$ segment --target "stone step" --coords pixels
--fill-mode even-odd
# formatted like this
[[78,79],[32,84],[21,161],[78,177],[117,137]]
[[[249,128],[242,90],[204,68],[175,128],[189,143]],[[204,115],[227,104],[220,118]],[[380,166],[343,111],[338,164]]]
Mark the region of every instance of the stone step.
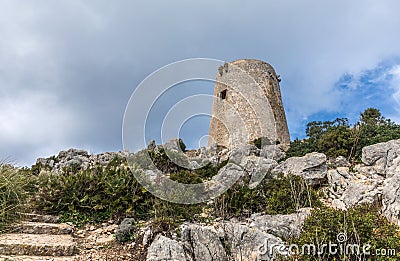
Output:
[[76,252],[76,244],[73,240],[72,236],[68,235],[57,235],[35,234],[2,234],[0,237],[0,255],[16,255],[49,256],[73,256]]
[[59,222],[59,218],[58,216],[48,215],[44,215],[33,213],[20,213],[21,217],[26,220],[28,220],[32,222],[49,223],[57,223]]
[[36,222],[22,222],[18,224],[17,224],[12,227],[12,233],[16,233],[21,234],[23,233],[28,234],[48,234],[57,235],[66,234],[70,234],[73,232],[73,228],[70,226],[66,224],[43,223]]
[[78,260],[73,258],[75,257],[70,256],[62,257],[41,256],[18,256],[12,255],[14,256],[0,256],[0,261],[67,261]]

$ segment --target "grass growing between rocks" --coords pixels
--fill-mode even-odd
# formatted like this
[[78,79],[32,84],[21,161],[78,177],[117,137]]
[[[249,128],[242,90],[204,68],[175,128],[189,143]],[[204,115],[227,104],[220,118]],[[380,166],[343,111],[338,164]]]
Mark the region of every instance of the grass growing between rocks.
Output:
[[16,168],[11,165],[1,163],[0,166],[0,230],[2,230],[12,223],[19,219],[19,213],[25,209],[27,202],[30,196],[34,190],[34,177],[29,170],[19,169]]
[[253,213],[278,214],[290,214],[301,208],[308,207],[319,207],[321,203],[318,198],[319,191],[313,188],[309,187],[302,177],[293,175],[285,176],[281,175],[274,177],[267,175],[256,188],[252,189],[246,184],[236,184],[225,193],[215,200],[215,210],[214,215],[228,218],[235,217],[248,217]]
[[[400,232],[398,227],[379,214],[379,207],[368,204],[352,207],[347,211],[337,210],[325,207],[318,208],[313,210],[311,215],[306,219],[300,237],[289,240],[288,245],[293,244],[299,247],[298,260],[312,261],[317,260],[394,260],[400,260]],[[308,245],[318,246],[321,250],[323,244],[330,244],[337,244],[337,253],[330,253],[327,248],[319,253],[309,252]],[[370,254],[363,254],[363,247],[366,246]],[[289,259],[281,258],[280,260],[293,260]],[[359,255],[356,247],[359,247]],[[304,246],[305,251],[301,252]]]
[[104,219],[130,216],[142,218],[150,215],[151,208],[148,207],[151,201],[151,196],[136,180],[134,176],[128,168],[122,163],[122,159],[116,159],[111,162],[105,168],[101,166],[86,170],[80,170],[74,173],[56,174],[47,172],[41,173],[38,177],[38,189],[33,202],[35,207],[51,214],[62,214],[64,221],[70,221],[78,225],[89,222],[99,222]]
[[[116,158],[105,167],[99,166],[86,170],[69,171],[63,174],[57,174],[42,170],[37,177],[37,191],[33,200],[34,207],[50,214],[62,214],[61,220],[71,222],[79,226],[89,222],[98,223],[106,219],[121,219],[125,217],[132,217],[136,220],[153,220],[155,227],[174,229],[183,222],[205,222],[220,217],[227,219],[232,217],[243,218],[247,217],[253,213],[260,212],[270,214],[281,214],[294,213],[298,208],[319,206],[318,191],[308,186],[300,176],[281,176],[273,178],[268,175],[256,188],[250,190],[247,180],[243,180],[231,188],[222,195],[207,204],[183,205],[167,202],[155,197],[140,185],[122,158]],[[223,162],[217,166],[209,164],[199,169],[191,171],[178,169],[172,162],[168,162],[166,171],[168,171],[172,180],[189,184],[200,183],[213,177],[228,162]],[[168,161],[162,150],[161,153],[153,153],[151,157],[159,157],[154,160],[160,163]]]

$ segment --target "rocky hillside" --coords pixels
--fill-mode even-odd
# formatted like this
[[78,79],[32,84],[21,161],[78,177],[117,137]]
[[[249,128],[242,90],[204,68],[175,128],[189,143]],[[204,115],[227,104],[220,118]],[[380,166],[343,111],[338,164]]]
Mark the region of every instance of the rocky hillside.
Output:
[[[200,210],[191,220],[183,219],[172,226],[158,225],[154,226],[155,219],[140,220],[136,217],[124,220],[115,232],[119,241],[129,241],[133,250],[133,260],[190,260],[194,261],[221,260],[272,260],[277,254],[284,258],[294,254],[284,248],[306,233],[312,219],[323,213],[329,213],[333,226],[335,221],[332,217],[343,215],[350,221],[365,223],[370,221],[368,212],[352,218],[349,213],[359,206],[367,206],[371,213],[376,209],[376,216],[371,216],[372,224],[368,233],[361,227],[346,228],[349,244],[352,236],[380,244],[386,242],[371,237],[383,226],[394,240],[400,239],[399,227],[400,223],[400,139],[364,147],[362,151],[362,161],[352,165],[343,157],[328,160],[324,154],[314,152],[301,157],[293,157],[282,161],[285,155],[276,146],[266,146],[260,149],[252,145],[236,148],[229,152],[225,150],[218,153],[205,149],[187,152],[191,166],[202,164],[212,154],[210,162],[215,167],[223,161],[229,159],[228,163],[220,167],[218,172],[232,173],[241,170],[240,186],[249,187],[243,195],[242,204],[247,206],[248,201],[255,201],[249,211],[233,215],[219,216],[217,209],[222,206],[217,204],[221,199],[212,200],[205,205],[201,205]],[[260,193],[267,191],[265,187],[291,176],[297,176],[304,180],[304,192],[310,196],[313,191],[317,192],[322,205],[314,204],[311,199],[307,200],[310,204],[296,204],[293,213],[279,214],[270,214],[271,203],[263,205],[263,201],[268,195],[260,197]],[[45,159],[38,159],[36,167],[61,174],[72,168],[83,170],[96,166],[106,166],[116,157],[126,157],[125,152],[90,155],[85,151],[70,150],[61,152],[58,156]],[[265,185],[251,184],[251,180],[261,173],[268,173],[265,179],[272,181]],[[162,155],[163,147],[152,144],[148,149],[158,155]],[[176,165],[171,172],[182,173]],[[292,198],[297,198],[296,190],[292,189]],[[400,247],[396,242],[385,247]],[[293,187],[292,180],[288,178],[289,188]],[[364,260],[355,254],[353,260]],[[320,260],[308,257],[300,260]],[[380,215],[392,223],[385,223]],[[229,193],[221,197],[236,196]],[[182,172],[188,175],[195,175],[191,172]],[[160,205],[166,207],[176,207],[172,205]],[[362,238],[364,231],[367,235]]]

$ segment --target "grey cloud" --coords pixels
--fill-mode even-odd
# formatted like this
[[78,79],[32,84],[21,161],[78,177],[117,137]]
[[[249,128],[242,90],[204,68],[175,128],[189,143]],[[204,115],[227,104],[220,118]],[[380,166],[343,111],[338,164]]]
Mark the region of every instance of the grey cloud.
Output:
[[[136,85],[151,72],[171,62],[192,57],[210,57],[228,61],[240,58],[257,58],[271,63],[282,76],[282,93],[288,116],[290,129],[294,132],[302,118],[322,110],[333,111],[340,107],[340,94],[333,85],[344,72],[356,73],[364,69],[373,67],[383,59],[400,54],[398,27],[400,23],[400,18],[396,12],[400,7],[399,1],[338,1],[330,2],[313,0],[299,1],[203,1],[199,2],[177,1],[63,1],[1,1],[0,9],[0,105],[7,106],[0,119],[8,119],[12,113],[8,104],[12,101],[14,106],[26,108],[28,119],[40,114],[43,123],[35,123],[35,128],[22,133],[20,129],[30,123],[19,114],[15,119],[13,135],[19,135],[13,143],[6,127],[0,127],[0,158],[11,156],[26,164],[31,164],[36,157],[56,153],[60,149],[77,146],[97,151],[122,149],[121,138],[122,117],[128,100]],[[51,98],[57,105],[37,101],[27,102],[32,94]],[[43,136],[48,138],[44,146]]]

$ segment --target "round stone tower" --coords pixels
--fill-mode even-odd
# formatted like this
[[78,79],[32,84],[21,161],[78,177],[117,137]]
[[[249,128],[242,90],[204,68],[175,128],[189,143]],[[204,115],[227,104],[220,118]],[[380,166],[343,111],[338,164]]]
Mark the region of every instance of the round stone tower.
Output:
[[290,143],[290,138],[281,96],[279,83],[280,77],[271,65],[263,61],[251,59],[241,59],[230,63],[226,63],[218,69],[214,91],[214,96],[209,134],[209,145],[216,144],[224,147],[231,148],[237,145],[246,144],[258,138],[266,137],[271,141],[275,141],[281,144],[282,148],[287,149]]

